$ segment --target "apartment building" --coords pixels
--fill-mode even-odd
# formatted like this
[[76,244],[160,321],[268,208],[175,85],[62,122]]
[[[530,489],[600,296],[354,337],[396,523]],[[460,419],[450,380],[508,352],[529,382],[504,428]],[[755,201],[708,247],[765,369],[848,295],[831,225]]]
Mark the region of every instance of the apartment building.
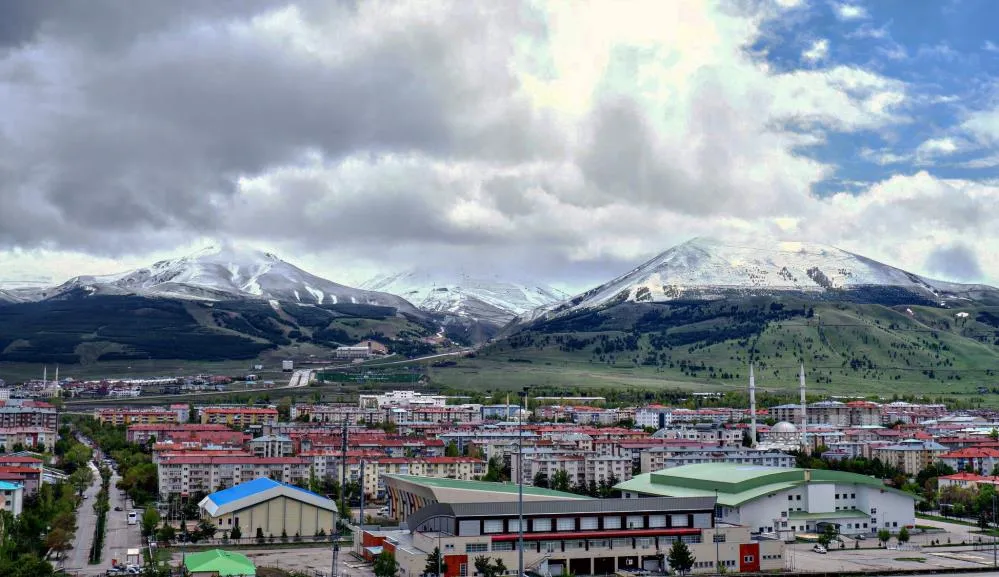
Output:
[[137,424],[178,424],[178,416],[175,411],[160,409],[138,409],[117,408],[113,409],[98,409],[95,413],[95,418],[103,424],[118,426]]
[[249,451],[256,456],[261,457],[282,457],[291,456],[294,452],[292,438],[281,435],[264,435],[251,440],[247,444]]
[[28,448],[41,446],[50,450],[53,448],[58,437],[56,430],[51,428],[32,426],[25,427],[0,427],[0,447],[5,452],[15,452],[15,446],[19,445],[24,448]]
[[571,485],[608,483],[614,481],[618,482],[632,478],[633,469],[631,458],[591,453],[571,453],[547,451],[536,448],[519,454],[516,452],[510,453],[511,479],[520,479],[527,484],[532,484],[536,475],[541,474],[551,480],[559,470],[565,471]]
[[893,465],[909,475],[915,475],[938,460],[939,456],[947,452],[948,448],[936,442],[913,439],[907,439],[895,444],[880,447],[872,449],[872,456],[887,464]]
[[186,455],[178,456],[171,455],[161,457],[158,466],[158,479],[161,498],[166,499],[173,495],[192,495],[199,492],[208,493],[226,488],[255,479],[265,477],[285,483],[292,484],[306,482],[309,477],[309,460],[301,457],[265,457],[230,455]]
[[32,426],[58,429],[58,415],[56,409],[50,404],[45,402],[19,399],[10,399],[0,403],[0,427],[28,427]]
[[999,449],[984,447],[968,447],[942,453],[938,457],[941,462],[949,466],[956,471],[977,473],[979,475],[991,475],[999,463]]
[[386,422],[386,411],[378,408],[364,408],[353,406],[332,405],[324,406],[308,406],[298,405],[293,408],[292,419],[303,413],[308,413],[310,422],[335,423],[345,423],[356,425],[377,425]]
[[254,425],[275,425],[278,420],[278,411],[274,408],[246,407],[207,407],[200,410],[201,424],[220,424],[238,427],[244,427]]
[[715,448],[706,450],[663,447],[645,449],[641,454],[640,461],[640,469],[642,473],[650,473],[659,470],[693,464],[712,463],[734,463],[758,466],[789,468],[795,466],[795,456],[778,451],[759,451],[746,448],[732,447]]
[[660,429],[668,427],[672,424],[672,408],[658,405],[650,405],[650,406],[638,408],[635,412],[635,423],[637,427]]
[[386,410],[387,419],[391,422],[399,424],[433,423],[468,424],[482,423],[481,410],[481,405],[450,405],[448,406],[415,406],[390,408]]
[[696,424],[683,424],[658,432],[657,437],[668,439],[679,439],[713,444],[719,447],[728,446],[741,446],[743,437],[742,429],[734,427],[729,428],[715,424],[703,423]]
[[366,408],[404,407],[421,406],[432,406],[445,407],[447,399],[444,395],[426,395],[419,392],[408,390],[396,390],[382,394],[363,394],[359,395],[359,407]]
[[129,426],[126,432],[126,440],[132,443],[144,444],[153,439],[157,441],[170,441],[178,443],[187,442],[200,442],[215,443],[223,445],[241,445],[251,437],[246,433],[235,431],[224,425],[180,424],[139,424]]

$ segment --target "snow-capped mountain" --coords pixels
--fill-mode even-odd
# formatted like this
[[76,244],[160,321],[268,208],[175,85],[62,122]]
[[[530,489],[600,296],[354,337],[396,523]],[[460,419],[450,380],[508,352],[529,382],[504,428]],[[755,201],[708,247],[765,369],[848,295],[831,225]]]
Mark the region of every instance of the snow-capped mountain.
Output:
[[767,246],[748,246],[707,238],[695,238],[662,253],[626,274],[575,297],[566,306],[558,307],[558,312],[598,307],[617,302],[664,302],[684,298],[720,298],[737,294],[763,294],[792,291],[819,295],[840,289],[862,289],[870,287],[888,287],[907,290],[924,298],[938,300],[961,297],[995,289],[982,285],[969,285],[933,280],[827,245],[805,242],[780,242]]
[[473,321],[504,325],[518,316],[539,307],[547,307],[565,299],[556,290],[538,283],[521,283],[495,278],[477,278],[457,273],[419,269],[378,276],[361,283],[360,287],[369,290],[387,292],[404,298],[424,311],[454,316]]
[[96,276],[79,276],[51,289],[18,290],[19,297],[56,298],[67,295],[111,295],[134,294],[157,297],[208,300],[256,299],[309,304],[327,304],[348,303],[390,306],[405,312],[417,312],[411,304],[398,296],[348,287],[313,275],[269,253],[254,250],[224,246],[208,248],[187,256],[157,262],[147,267],[119,274]]
[[21,298],[10,292],[0,289],[0,303],[15,303],[23,301]]

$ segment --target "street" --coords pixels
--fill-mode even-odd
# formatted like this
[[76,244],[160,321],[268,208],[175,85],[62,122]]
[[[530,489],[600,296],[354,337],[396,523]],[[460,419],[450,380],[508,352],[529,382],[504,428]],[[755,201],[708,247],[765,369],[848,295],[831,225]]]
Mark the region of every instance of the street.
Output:
[[84,492],[85,498],[77,509],[77,524],[76,537],[73,544],[73,548],[68,551],[61,566],[71,573],[78,571],[86,571],[88,567],[88,558],[93,539],[96,522],[96,514],[92,508],[100,488],[100,476],[96,467],[90,461],[89,464],[94,474],[94,483]]
[[[127,505],[130,501],[125,497],[123,492],[117,489],[116,485],[120,478],[116,473],[112,475],[110,489],[110,505],[111,509],[108,514],[107,529],[101,564],[92,566],[96,572],[103,573],[112,566],[112,560],[116,560],[123,565],[126,561],[126,553],[129,548],[138,549],[141,545],[141,524],[127,525],[127,516],[129,509]],[[114,507],[120,507],[123,511],[115,511]],[[138,518],[141,523],[141,510]]]

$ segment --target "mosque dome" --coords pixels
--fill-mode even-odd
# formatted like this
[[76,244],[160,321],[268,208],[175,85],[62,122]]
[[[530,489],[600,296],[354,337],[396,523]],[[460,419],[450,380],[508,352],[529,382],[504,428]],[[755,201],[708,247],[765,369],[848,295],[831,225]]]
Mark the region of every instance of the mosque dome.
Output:
[[786,421],[782,421],[777,423],[770,428],[770,433],[779,433],[788,434],[797,432],[797,427],[793,424]]

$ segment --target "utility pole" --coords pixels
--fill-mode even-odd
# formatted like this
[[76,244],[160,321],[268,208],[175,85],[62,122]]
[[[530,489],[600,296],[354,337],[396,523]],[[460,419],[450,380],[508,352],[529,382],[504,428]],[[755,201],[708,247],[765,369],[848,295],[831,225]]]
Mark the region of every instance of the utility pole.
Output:
[[[992,500],[992,513],[993,527],[995,528],[997,524],[996,521],[996,495],[993,491]],[[992,540],[993,548],[993,560],[994,568],[997,567],[997,548],[996,537],[994,533]]]
[[348,434],[348,423],[346,417],[342,423],[341,442],[341,456],[340,460],[341,470],[341,482],[340,486],[341,500],[341,507],[339,513],[340,520],[335,520],[335,527],[331,536],[333,541],[332,546],[332,558],[331,577],[337,577],[337,563],[340,544],[340,538],[342,533],[341,528],[343,524],[343,514],[346,509],[346,482],[347,460]]
[[517,577],[524,577],[524,562],[523,539],[524,535],[523,500],[523,473],[524,469],[522,444],[523,422],[523,418],[526,407],[527,387],[518,393],[522,401],[522,407],[518,414],[518,493],[518,573]]

